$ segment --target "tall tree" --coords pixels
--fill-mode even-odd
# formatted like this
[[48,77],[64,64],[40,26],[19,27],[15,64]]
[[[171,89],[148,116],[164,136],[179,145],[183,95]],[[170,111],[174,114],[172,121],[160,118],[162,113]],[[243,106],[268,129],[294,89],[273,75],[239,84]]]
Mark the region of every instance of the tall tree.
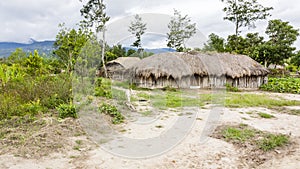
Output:
[[290,22],[285,22],[279,19],[274,19],[276,20],[271,20],[269,21],[267,29],[266,28],[266,33],[269,37],[268,45],[272,47],[272,52],[270,53],[273,53],[272,59],[272,63],[277,64],[281,64],[284,60],[289,58],[293,55],[293,51],[297,48],[293,47],[292,48],[293,43],[297,40],[297,36],[299,35],[299,31],[298,29],[294,29],[289,23]]
[[[102,32],[102,46],[101,59],[102,61],[105,74],[106,78],[107,76],[107,72],[105,64],[105,33],[106,29],[105,27],[107,22],[109,21],[110,17],[107,16],[105,11],[106,7],[106,6],[103,2],[103,0],[87,0],[89,1],[85,4],[81,10],[80,9],[81,14],[84,18],[83,22],[86,26],[91,27],[95,26],[95,29],[96,33]],[[81,2],[83,1],[81,0],[80,0]]]
[[134,18],[134,21],[132,21],[130,26],[129,27],[128,31],[133,34],[136,38],[136,40],[132,45],[133,47],[137,47],[138,49],[138,51],[140,51],[142,46],[141,45],[141,36],[145,33],[146,27],[146,23],[144,23],[143,24],[142,19],[137,13]]
[[221,0],[221,1],[226,3],[227,7],[226,7],[222,10],[226,13],[226,17],[224,17],[224,19],[232,22],[235,24],[235,35],[238,36],[240,32],[240,28],[242,27],[255,28],[255,21],[260,20],[266,19],[267,17],[272,15],[271,14],[267,12],[273,9],[272,7],[265,7],[258,3],[257,0]]
[[212,32],[209,36],[209,40],[207,41],[207,45],[205,42],[203,50],[206,51],[211,51],[224,52],[225,50],[225,39],[213,33]]
[[54,42],[54,46],[55,50],[53,52],[62,62],[65,66],[67,70],[67,71],[71,72],[74,68],[74,65],[81,51],[81,50],[88,40],[89,39],[89,35],[84,32],[80,29],[78,30],[65,28],[63,24],[60,25],[61,28],[59,32],[56,37],[56,41]]
[[227,42],[225,46],[225,51],[227,52],[240,54],[244,54],[245,50],[247,47],[246,40],[242,36],[230,35],[229,35],[227,39]]
[[180,12],[174,9],[174,15],[168,25],[168,27],[170,31],[167,35],[168,39],[167,46],[171,48],[175,48],[178,51],[183,51],[184,48],[185,50],[185,42],[190,38],[196,33],[196,25],[195,23],[191,23],[191,19],[187,16],[189,15],[182,16]]

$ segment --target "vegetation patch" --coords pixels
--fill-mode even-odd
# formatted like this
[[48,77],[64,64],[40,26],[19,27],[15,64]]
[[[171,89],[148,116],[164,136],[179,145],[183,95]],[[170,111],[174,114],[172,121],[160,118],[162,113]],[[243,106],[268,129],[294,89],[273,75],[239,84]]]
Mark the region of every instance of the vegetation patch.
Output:
[[225,106],[228,107],[238,108],[247,107],[263,107],[270,108],[286,106],[293,106],[300,105],[300,101],[291,100],[277,99],[270,98],[270,97],[266,95],[248,94],[228,94],[230,95],[226,96],[225,102]]
[[263,151],[267,151],[272,150],[278,147],[281,147],[289,143],[289,139],[288,136],[280,134],[278,135],[271,134],[267,134],[262,140],[259,140],[257,144],[258,144],[259,148],[263,150]]
[[110,116],[111,118],[111,122],[114,124],[119,124],[124,122],[125,118],[117,109],[116,106],[111,105],[109,104],[103,103],[99,108],[100,112]]
[[271,119],[269,118],[274,118],[276,117],[272,115],[267,113],[259,112],[258,115],[262,118]]
[[60,105],[56,108],[58,112],[59,118],[63,118],[62,119],[69,117],[76,118],[78,117],[77,112],[75,105],[74,105],[70,103],[71,104],[62,104]]
[[240,92],[240,90],[238,88],[231,85],[227,83],[225,84],[226,90],[226,91],[233,92]]
[[267,160],[273,159],[275,155],[279,155],[276,152],[280,150],[281,154],[280,155],[284,155],[289,153],[289,151],[293,149],[293,145],[291,140],[289,136],[281,134],[276,134],[260,131],[249,126],[245,124],[241,124],[237,125],[231,125],[219,126],[211,136],[218,139],[226,140],[224,141],[231,143],[239,149],[240,155],[241,160],[245,160],[245,163],[248,163],[249,166],[256,166],[263,163]]
[[291,93],[300,94],[300,78],[295,78],[287,77],[285,78],[270,78],[268,79],[268,83],[261,86],[260,89],[265,91],[269,91],[283,93]]
[[112,90],[111,86],[112,84],[110,79],[103,78],[99,78],[96,80],[95,87],[95,96],[101,97],[112,98]]

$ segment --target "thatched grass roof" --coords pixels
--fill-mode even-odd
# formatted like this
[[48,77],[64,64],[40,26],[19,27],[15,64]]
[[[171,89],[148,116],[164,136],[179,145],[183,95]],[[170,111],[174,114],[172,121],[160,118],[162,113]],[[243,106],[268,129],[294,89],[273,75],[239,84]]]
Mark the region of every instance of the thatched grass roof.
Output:
[[169,53],[163,53],[154,55],[144,59],[139,62],[135,64],[130,68],[130,72],[137,76],[142,76],[147,77],[154,76],[155,78],[162,77],[172,77],[175,79],[180,79],[185,76],[196,75],[203,76],[207,75],[214,76],[227,76],[233,78],[238,78],[246,76],[263,76],[267,74],[268,70],[258,63],[249,57],[244,55],[235,55],[227,53],[214,53],[210,54],[204,53],[192,53],[194,54],[184,53],[173,52]]
[[110,66],[115,64],[119,64],[121,66],[125,69],[127,69],[134,65],[136,63],[140,61],[140,58],[136,57],[120,57],[116,59],[111,61],[107,62],[106,66]]

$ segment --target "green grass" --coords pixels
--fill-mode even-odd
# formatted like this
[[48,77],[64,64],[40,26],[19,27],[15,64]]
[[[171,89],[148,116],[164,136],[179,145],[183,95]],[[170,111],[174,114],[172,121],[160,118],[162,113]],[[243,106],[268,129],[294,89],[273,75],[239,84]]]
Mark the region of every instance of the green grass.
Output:
[[255,149],[260,149],[264,151],[269,151],[283,146],[288,144],[289,142],[289,136],[281,134],[274,134],[260,131],[256,129],[252,128],[245,124],[241,124],[237,126],[227,126],[216,132],[220,135],[223,136],[219,138],[226,140],[225,141],[240,145],[243,147],[247,147],[247,145],[253,145]]
[[137,93],[137,96],[144,99],[149,100],[151,96],[149,95],[151,94],[145,93]]
[[207,100],[207,99],[211,97],[205,97],[195,98],[187,97],[182,95],[182,92],[176,92],[168,91],[163,94],[155,95],[151,96],[152,105],[157,108],[163,109],[168,108],[188,107],[199,106],[203,106],[204,104],[203,102]]
[[267,113],[259,112],[258,115],[262,118],[271,119],[269,118],[273,118],[276,117],[272,115]]
[[280,135],[269,134],[265,136],[262,140],[258,141],[258,144],[259,148],[263,150],[263,151],[267,151],[275,149],[276,147],[280,147],[286,145],[289,141],[289,140],[288,136],[280,134]]
[[300,105],[300,101],[289,100],[285,100],[277,98],[277,99],[270,98],[270,97],[265,95],[251,94],[228,94],[230,95],[226,97],[225,102],[225,106],[228,107],[236,108],[249,107],[264,107],[269,108],[287,106],[293,106]]
[[226,127],[228,128],[224,129],[222,133],[223,133],[223,137],[227,140],[235,140],[243,142],[247,140],[248,140],[254,136],[256,131],[252,129],[244,129],[232,127]]

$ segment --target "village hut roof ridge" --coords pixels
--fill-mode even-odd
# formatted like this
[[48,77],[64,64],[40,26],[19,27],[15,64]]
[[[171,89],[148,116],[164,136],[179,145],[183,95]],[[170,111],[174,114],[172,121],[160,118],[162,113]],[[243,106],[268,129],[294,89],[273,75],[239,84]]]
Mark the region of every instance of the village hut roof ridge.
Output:
[[136,63],[140,61],[141,59],[137,57],[120,57],[116,59],[111,61],[107,62],[107,66],[111,65],[112,64],[119,64],[125,68],[123,69],[127,69],[131,67]]
[[170,52],[166,53],[162,53],[150,56],[138,62],[131,67],[131,69],[136,75],[141,76],[147,77],[154,76],[155,78],[162,77],[166,76],[168,79],[171,75],[174,79],[180,79],[183,77],[192,75],[207,76],[227,76],[233,78],[238,78],[246,76],[264,76],[268,74],[268,70],[258,63],[251,58],[245,55],[238,55],[227,53],[207,53],[195,52],[191,53],[179,52]]
[[189,65],[184,61],[182,54],[184,53],[172,52],[168,52],[166,53],[162,53],[153,55],[149,57],[143,59],[139,62],[133,65],[131,69],[131,71],[133,71],[135,75],[147,77],[154,76],[155,78],[162,77],[168,77],[166,78],[172,77],[175,79],[181,79],[181,77],[188,76],[193,73],[193,71]]

